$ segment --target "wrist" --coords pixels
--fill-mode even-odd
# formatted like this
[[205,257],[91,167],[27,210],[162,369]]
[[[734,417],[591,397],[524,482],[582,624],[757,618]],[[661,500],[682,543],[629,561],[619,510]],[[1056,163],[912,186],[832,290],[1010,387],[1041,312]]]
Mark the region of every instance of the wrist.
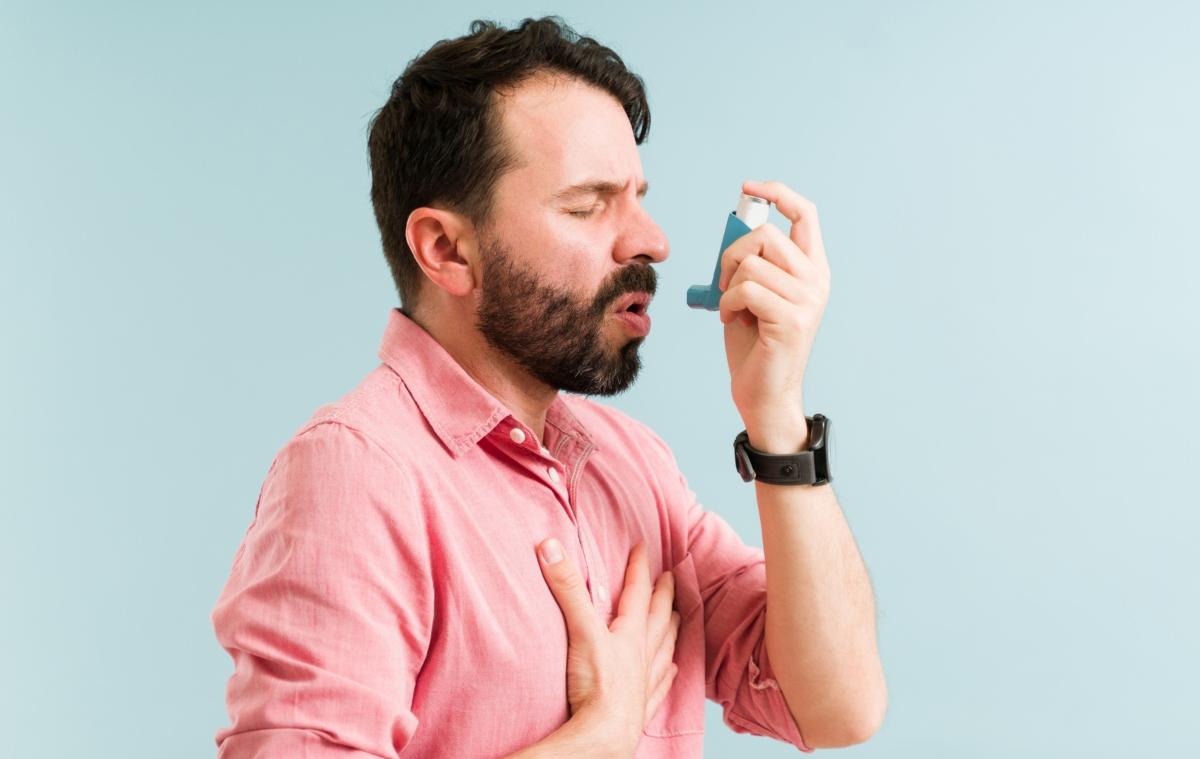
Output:
[[629,744],[624,740],[628,731],[615,724],[599,707],[591,706],[580,709],[552,735],[558,735],[561,741],[557,747],[562,751],[555,756],[571,756],[580,759],[628,759],[634,752],[638,735],[634,736],[633,743]]
[[794,416],[790,416],[785,420],[775,420],[769,425],[746,426],[749,445],[753,448],[764,453],[775,454],[789,454],[802,452],[808,449],[809,435],[807,420],[801,411],[797,422]]

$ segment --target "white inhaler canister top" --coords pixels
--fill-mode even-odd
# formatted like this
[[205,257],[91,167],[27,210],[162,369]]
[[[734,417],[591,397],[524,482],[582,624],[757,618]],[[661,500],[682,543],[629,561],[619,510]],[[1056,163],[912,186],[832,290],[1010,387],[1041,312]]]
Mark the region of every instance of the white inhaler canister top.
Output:
[[734,215],[752,230],[766,222],[768,218],[770,204],[766,199],[742,193]]

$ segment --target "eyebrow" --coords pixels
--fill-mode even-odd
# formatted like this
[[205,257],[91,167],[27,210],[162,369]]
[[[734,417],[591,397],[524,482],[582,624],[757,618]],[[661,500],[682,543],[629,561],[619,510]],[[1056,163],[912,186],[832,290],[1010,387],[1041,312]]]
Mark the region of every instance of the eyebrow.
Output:
[[[610,180],[592,179],[561,189],[553,195],[553,200],[561,200],[581,195],[593,194],[606,195],[614,195],[619,194],[627,188],[630,180],[626,180],[625,184],[619,184]],[[638,197],[644,196],[648,190],[648,182],[644,181],[640,184],[638,191]]]

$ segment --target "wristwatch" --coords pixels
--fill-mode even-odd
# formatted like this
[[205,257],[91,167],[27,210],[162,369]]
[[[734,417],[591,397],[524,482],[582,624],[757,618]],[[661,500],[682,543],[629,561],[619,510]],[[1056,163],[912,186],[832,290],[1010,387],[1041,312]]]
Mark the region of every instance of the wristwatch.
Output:
[[794,485],[823,485],[832,481],[829,463],[831,422],[827,417],[820,413],[810,417],[806,416],[809,432],[809,445],[807,450],[791,454],[773,454],[760,451],[750,446],[747,432],[743,430],[734,440],[735,466],[743,481],[749,482],[755,480],[769,484]]

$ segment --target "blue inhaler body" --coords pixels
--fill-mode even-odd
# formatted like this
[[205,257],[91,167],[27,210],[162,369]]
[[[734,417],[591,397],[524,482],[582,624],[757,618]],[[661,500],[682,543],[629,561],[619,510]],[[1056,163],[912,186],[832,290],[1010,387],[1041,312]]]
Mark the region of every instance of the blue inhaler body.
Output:
[[709,285],[697,285],[689,287],[687,293],[687,305],[692,308],[718,311],[720,299],[723,293],[719,288],[722,256],[725,250],[737,239],[761,225],[768,219],[769,203],[766,199],[742,193],[737,209],[729,214],[711,282]]

